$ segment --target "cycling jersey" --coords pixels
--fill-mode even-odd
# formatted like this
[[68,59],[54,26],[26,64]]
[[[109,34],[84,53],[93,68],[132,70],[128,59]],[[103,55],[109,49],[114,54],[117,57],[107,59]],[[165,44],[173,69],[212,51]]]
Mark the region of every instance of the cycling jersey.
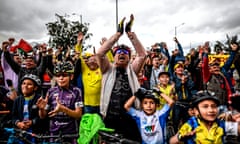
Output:
[[185,140],[184,142],[188,144],[198,144],[202,143],[207,144],[220,144],[224,143],[224,139],[223,139],[225,135],[238,135],[238,123],[234,122],[229,122],[218,120],[218,119],[213,123],[211,128],[209,129],[208,130],[204,123],[204,122],[199,119],[195,117],[191,117],[180,129],[179,131],[179,135],[182,136],[186,135],[187,133],[192,131],[195,130],[196,132],[197,133],[193,136]]
[[128,113],[134,118],[137,123],[138,127],[141,132],[141,133],[143,144],[164,144],[166,141],[166,126],[167,118],[171,109],[170,108],[168,104],[165,104],[163,108],[161,110],[157,110],[153,115],[147,115],[142,111],[137,110],[133,108],[130,108],[130,110]]
[[[48,104],[50,108],[50,111],[54,110],[57,104],[56,99],[56,97],[58,97],[61,104],[73,110],[77,107],[83,107],[82,96],[81,91],[79,88],[71,86],[70,85],[69,89],[63,89],[57,86],[53,88],[49,89],[47,94],[49,97]],[[68,116],[64,113],[63,112],[59,112],[58,114],[53,117],[50,118],[50,132],[54,134],[58,134],[60,132],[63,134],[74,134],[78,133],[79,123],[80,122],[73,118]]]

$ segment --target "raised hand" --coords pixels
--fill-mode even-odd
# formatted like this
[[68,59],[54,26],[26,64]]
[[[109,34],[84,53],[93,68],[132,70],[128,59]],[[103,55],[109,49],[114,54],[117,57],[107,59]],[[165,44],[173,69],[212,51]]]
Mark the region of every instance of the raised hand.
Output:
[[142,99],[146,93],[147,91],[147,90],[143,88],[139,88],[134,94],[134,96],[135,96],[140,99]]
[[117,33],[118,32],[120,33],[123,34],[124,28],[124,22],[126,18],[124,17],[120,22],[118,25]]
[[80,43],[81,43],[84,37],[83,33],[81,32],[78,33],[77,42]]
[[7,51],[7,47],[9,46],[9,42],[8,41],[4,41],[3,43],[2,41],[2,49],[3,51]]
[[36,104],[39,109],[45,109],[46,106],[48,102],[48,94],[44,99],[42,96],[38,99]]
[[100,42],[100,45],[103,45],[107,40],[107,38],[105,37],[103,37]]
[[238,45],[234,43],[230,45],[232,50],[232,51],[236,51],[238,49]]
[[173,39],[177,44],[179,42],[177,38],[175,36]]
[[131,30],[133,24],[134,18],[133,14],[131,14],[129,22],[127,22],[125,29],[126,34],[127,33],[132,31]]
[[62,108],[63,106],[60,101],[58,96],[57,95],[56,100],[57,104],[54,110],[53,110],[48,113],[49,117],[52,117],[56,115],[57,113],[62,111]]

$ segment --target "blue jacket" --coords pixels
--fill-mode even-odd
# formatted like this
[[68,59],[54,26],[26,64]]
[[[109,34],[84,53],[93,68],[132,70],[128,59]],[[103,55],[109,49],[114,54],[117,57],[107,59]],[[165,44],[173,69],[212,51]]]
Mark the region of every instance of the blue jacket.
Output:
[[190,101],[192,96],[193,95],[197,93],[197,90],[196,90],[194,82],[189,78],[188,77],[187,83],[186,81],[183,85],[180,78],[178,78],[174,73],[173,76],[173,80],[175,83],[175,89],[178,96],[178,100],[183,100],[183,91],[182,86],[183,86],[185,93],[187,99],[185,99]]

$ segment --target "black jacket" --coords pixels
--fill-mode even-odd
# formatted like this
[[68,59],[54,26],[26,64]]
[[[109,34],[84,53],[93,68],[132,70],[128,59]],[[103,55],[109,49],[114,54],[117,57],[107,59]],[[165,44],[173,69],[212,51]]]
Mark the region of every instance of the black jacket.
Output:
[[[42,129],[44,125],[43,124],[44,120],[40,119],[38,112],[39,109],[38,108],[36,105],[37,100],[40,98],[40,95],[36,95],[29,101],[28,105],[29,117],[29,119],[33,121],[32,127],[32,131],[36,133],[40,133],[43,132],[39,129]],[[12,123],[15,127],[18,121],[22,122],[24,117],[23,114],[24,103],[25,101],[24,96],[20,95],[14,102],[13,106],[12,115]]]

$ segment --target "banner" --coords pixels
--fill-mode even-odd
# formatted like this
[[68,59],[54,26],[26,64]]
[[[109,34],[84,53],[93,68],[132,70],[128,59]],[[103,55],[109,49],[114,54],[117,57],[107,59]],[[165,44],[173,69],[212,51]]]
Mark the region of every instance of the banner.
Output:
[[[212,54],[208,55],[208,60],[211,61],[215,59],[219,59],[220,61],[220,67],[222,67],[226,62],[230,55],[229,54],[221,55],[217,55]],[[231,68],[234,68],[234,64],[232,64]]]

